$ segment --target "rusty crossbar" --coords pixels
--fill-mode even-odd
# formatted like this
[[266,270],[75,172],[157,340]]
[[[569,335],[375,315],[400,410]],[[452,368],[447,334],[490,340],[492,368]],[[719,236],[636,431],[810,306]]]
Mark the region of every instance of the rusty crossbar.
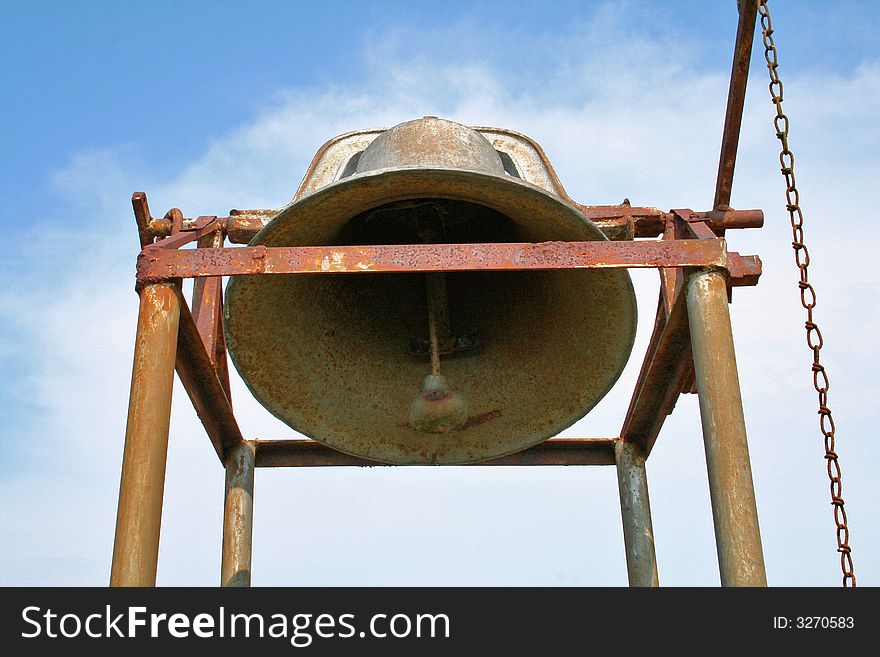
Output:
[[[531,270],[599,268],[666,268],[689,267],[730,269],[734,276],[756,278],[760,273],[760,262],[757,257],[728,253],[723,240],[693,240],[622,242],[599,241],[587,242],[390,245],[366,246],[335,246],[208,248],[180,250],[174,247],[183,245],[187,232],[144,248],[138,260],[137,286],[175,279],[241,275],[424,272],[430,271]],[[201,231],[191,233],[194,240]]]
[[[577,205],[578,211],[604,231],[615,231],[631,224],[631,231],[622,231],[636,238],[650,238],[660,236],[671,214],[652,207],[638,207],[626,205],[596,206]],[[217,221],[232,244],[247,244],[280,211],[276,210],[231,210],[228,217],[203,216],[183,218],[182,227],[184,231],[199,229],[209,222]],[[762,228],[764,221],[763,211],[757,209],[743,210],[725,208],[709,211],[693,212],[688,220],[707,222],[712,230],[720,233],[728,229]],[[132,199],[135,208],[142,245],[171,235],[172,227],[170,218],[151,218],[146,207],[146,195],[142,192],[136,192]]]
[[[503,466],[536,465],[615,465],[614,447],[619,438],[551,438],[531,448],[506,456],[467,465]],[[312,440],[257,440],[252,442],[256,452],[256,467],[387,466],[387,464],[345,454]]]

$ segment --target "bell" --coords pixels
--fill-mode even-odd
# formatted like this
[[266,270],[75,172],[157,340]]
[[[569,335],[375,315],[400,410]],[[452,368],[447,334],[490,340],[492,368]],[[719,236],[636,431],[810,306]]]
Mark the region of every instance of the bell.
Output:
[[[257,400],[295,430],[338,451],[380,462],[396,464],[451,464],[476,462],[520,451],[559,433],[586,415],[613,386],[629,358],[636,328],[636,305],[630,277],[625,270],[584,269],[547,271],[241,276],[229,279],[224,309],[227,344],[235,366]],[[573,241],[603,240],[603,233],[562,197],[524,180],[480,132],[454,122],[428,117],[386,129],[338,169],[340,178],[292,201],[254,237],[250,245],[292,246]]]

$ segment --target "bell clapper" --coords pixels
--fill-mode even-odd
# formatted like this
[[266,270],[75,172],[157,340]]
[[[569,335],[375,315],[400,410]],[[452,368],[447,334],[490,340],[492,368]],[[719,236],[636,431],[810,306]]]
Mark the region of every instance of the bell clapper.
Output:
[[426,273],[430,353],[431,365],[433,374],[439,374],[440,364],[440,335],[447,336],[451,335],[447,300],[445,274],[440,272]]
[[[412,402],[410,408],[410,422],[417,430],[429,433],[444,433],[463,427],[468,420],[468,408],[464,397],[452,388],[445,377],[440,372],[440,336],[451,336],[446,287],[445,274],[441,272],[426,273],[426,284],[431,372],[424,380],[421,392]],[[435,231],[424,230],[422,236],[425,241],[434,236]]]

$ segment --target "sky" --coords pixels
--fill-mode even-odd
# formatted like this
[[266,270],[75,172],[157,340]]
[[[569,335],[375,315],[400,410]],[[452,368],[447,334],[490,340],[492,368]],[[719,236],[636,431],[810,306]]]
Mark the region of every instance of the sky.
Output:
[[[0,2],[2,142],[0,155],[0,481],[0,585],[106,585],[109,575],[137,309],[134,279],[137,237],[129,200],[133,191],[146,191],[155,217],[177,206],[187,215],[226,215],[231,208],[279,208],[291,198],[318,146],[349,130],[383,127],[426,115],[517,130],[541,143],[570,195],[583,204],[618,204],[710,210],[736,25],[736,2],[284,2],[18,3]],[[259,469],[255,483],[254,585],[626,585],[626,572],[615,474],[612,467],[450,468]],[[877,2],[771,1],[796,164],[829,378],[858,583],[876,586],[880,580],[878,485],[878,302],[871,244],[880,236],[870,210],[879,173],[880,58],[874,41],[880,15]],[[775,586],[837,586],[841,578],[807,347],[760,40],[756,40],[731,205],[765,210],[765,228],[727,234],[731,250],[761,256],[765,270],[758,287],[735,290],[731,311],[768,579]],[[661,585],[716,586],[719,581],[697,400],[682,396],[647,463]],[[158,579],[160,585],[214,586],[219,580],[224,474],[182,388],[175,383]],[[649,336],[658,291],[655,272],[634,272],[641,322],[631,360],[612,393],[564,436],[612,436],[618,433]],[[290,438],[293,432],[261,408],[234,374],[232,397],[240,425],[248,438]]]

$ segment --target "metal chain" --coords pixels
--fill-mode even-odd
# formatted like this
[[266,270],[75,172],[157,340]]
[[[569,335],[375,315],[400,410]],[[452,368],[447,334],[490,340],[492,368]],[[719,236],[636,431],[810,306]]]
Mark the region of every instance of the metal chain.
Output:
[[760,16],[765,54],[770,80],[769,89],[777,114],[773,119],[777,137],[781,141],[780,165],[786,184],[787,211],[790,215],[796,264],[800,272],[799,286],[801,303],[806,311],[805,322],[807,345],[813,352],[813,385],[818,394],[820,428],[823,434],[834,519],[837,527],[837,540],[840,556],[844,587],[856,587],[856,579],[854,574],[846,515],[842,493],[842,474],[835,448],[835,426],[828,400],[829,379],[825,368],[820,361],[820,354],[823,344],[822,334],[813,317],[813,311],[816,305],[816,293],[808,278],[809,252],[804,242],[803,225],[804,216],[799,204],[799,193],[796,186],[794,167],[794,155],[788,145],[789,119],[782,110],[783,86],[778,74],[778,55],[772,35],[773,31],[767,0],[759,0],[758,12]]

